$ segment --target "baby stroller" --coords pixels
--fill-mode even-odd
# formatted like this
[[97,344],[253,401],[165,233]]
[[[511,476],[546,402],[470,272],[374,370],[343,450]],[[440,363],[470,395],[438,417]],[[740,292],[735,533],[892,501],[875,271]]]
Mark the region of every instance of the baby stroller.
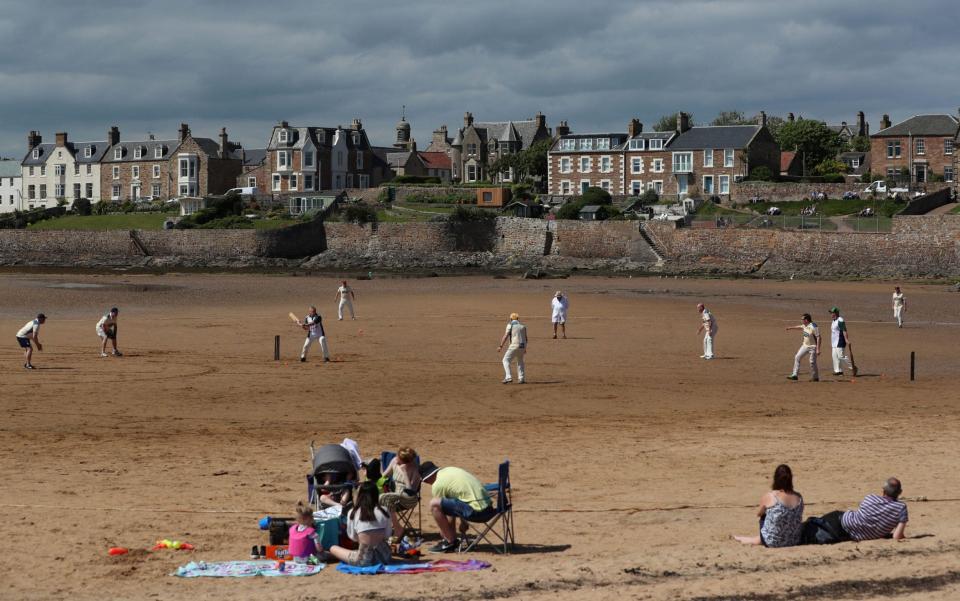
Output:
[[339,444],[329,444],[316,448],[311,441],[310,450],[313,469],[307,477],[308,498],[317,511],[324,507],[324,498],[335,500],[346,506],[352,504],[352,491],[357,479],[357,473],[353,460],[349,451]]

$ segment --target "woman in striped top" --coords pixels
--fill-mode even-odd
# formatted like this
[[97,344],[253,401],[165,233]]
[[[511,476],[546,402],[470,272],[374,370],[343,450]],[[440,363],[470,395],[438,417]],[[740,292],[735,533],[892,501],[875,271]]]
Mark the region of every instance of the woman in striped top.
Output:
[[799,544],[802,529],[803,503],[802,496],[793,489],[792,472],[789,466],[782,464],[775,469],[771,491],[762,496],[758,512],[760,523],[760,536],[734,536],[735,539],[744,544],[761,545],[768,547],[785,547]]

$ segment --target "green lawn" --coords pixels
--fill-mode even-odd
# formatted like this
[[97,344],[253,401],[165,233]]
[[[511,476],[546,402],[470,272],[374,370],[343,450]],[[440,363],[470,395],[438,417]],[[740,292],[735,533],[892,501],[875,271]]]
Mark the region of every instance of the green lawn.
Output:
[[761,213],[765,213],[767,209],[774,206],[779,208],[784,215],[799,215],[802,210],[812,204],[817,204],[817,215],[834,216],[858,214],[863,208],[872,207],[877,215],[890,217],[903,208],[906,204],[882,199],[873,200],[867,199],[853,200],[829,199],[817,202],[806,201],[766,202],[746,205],[748,209]]
[[957,205],[959,206],[953,208],[950,212],[952,214],[960,214],[960,205]]
[[[42,221],[29,225],[27,229],[38,230],[129,230],[133,229],[148,230],[161,230],[166,219],[170,217],[176,217],[175,213],[128,213],[124,214],[94,215],[88,216],[70,215]],[[253,221],[253,229],[264,230],[275,229],[295,224],[300,222],[290,219],[259,219]]]

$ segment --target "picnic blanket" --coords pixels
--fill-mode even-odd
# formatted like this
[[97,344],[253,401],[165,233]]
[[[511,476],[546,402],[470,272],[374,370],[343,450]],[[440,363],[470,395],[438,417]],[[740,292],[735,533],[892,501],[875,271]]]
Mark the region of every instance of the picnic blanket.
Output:
[[360,575],[393,574],[414,574],[432,572],[456,572],[473,571],[490,568],[491,564],[477,560],[458,561],[448,560],[438,560],[420,563],[378,564],[364,567],[354,566],[343,563],[338,564],[337,571],[347,574]]
[[242,561],[206,562],[191,562],[178,568],[173,575],[184,578],[203,577],[241,577],[264,576],[268,577],[285,576],[309,576],[317,574],[325,568],[325,564],[313,565],[289,561],[285,563],[283,572],[277,569],[278,562],[271,560],[246,560]]

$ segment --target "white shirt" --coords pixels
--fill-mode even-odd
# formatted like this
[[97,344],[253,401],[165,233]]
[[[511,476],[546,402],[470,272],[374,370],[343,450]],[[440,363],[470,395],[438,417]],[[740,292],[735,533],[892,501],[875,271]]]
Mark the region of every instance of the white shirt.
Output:
[[314,315],[306,315],[303,321],[308,327],[308,336],[315,338],[325,336],[322,324],[322,319],[319,313]]
[[[831,344],[833,348],[840,348],[840,335],[841,331],[845,332],[846,330],[844,318],[838,315],[837,319],[831,321]],[[844,334],[844,338],[846,338],[846,334]]]
[[717,324],[712,314],[708,309],[704,308],[702,312],[701,317],[704,327],[709,335],[712,336],[716,334],[717,330]]
[[902,292],[898,293],[894,292],[892,295],[893,305],[896,307],[902,307],[904,303],[904,295]]
[[391,536],[392,532],[392,525],[390,517],[383,509],[378,507],[374,509],[375,520],[369,521],[363,521],[360,517],[360,511],[351,509],[348,515],[352,514],[353,517],[348,518],[346,531],[349,538],[356,542],[360,533],[377,530],[385,530],[385,537]]
[[114,319],[113,320],[108,312],[99,320],[96,327],[100,329],[106,330],[110,326],[116,323]]
[[518,321],[514,320],[507,324],[505,332],[510,334],[510,344],[507,350],[514,349],[525,348],[527,340],[526,331],[526,327]]
[[552,301],[552,319],[556,321],[560,320],[564,321],[566,320],[569,303],[568,299],[565,297],[554,297]]
[[340,300],[343,301],[350,300],[350,296],[352,289],[348,286],[342,286],[337,289],[341,296]]
[[808,347],[816,347],[819,336],[819,331],[818,326],[812,322],[811,323],[802,327],[802,345]]
[[40,327],[39,319],[34,319],[26,324],[17,332],[16,337],[21,338],[27,338],[32,332],[35,336],[38,332]]

